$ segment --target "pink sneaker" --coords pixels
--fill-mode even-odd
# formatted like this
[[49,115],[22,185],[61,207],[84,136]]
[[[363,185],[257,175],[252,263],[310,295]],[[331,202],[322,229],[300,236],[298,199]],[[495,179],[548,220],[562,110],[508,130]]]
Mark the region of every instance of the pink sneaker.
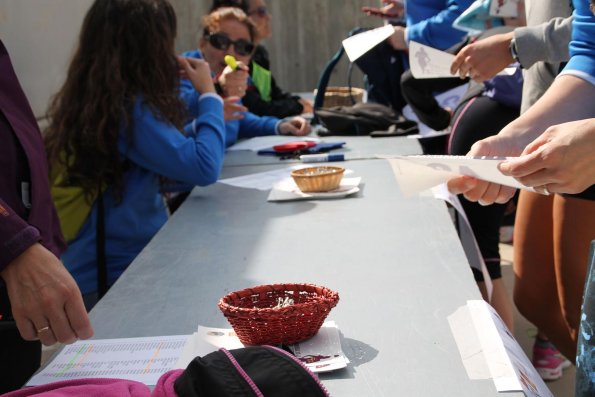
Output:
[[547,344],[550,346],[539,346],[536,342],[533,347],[533,364],[542,379],[547,380],[556,380],[562,377],[562,371],[570,366],[571,362],[564,357],[551,343]]

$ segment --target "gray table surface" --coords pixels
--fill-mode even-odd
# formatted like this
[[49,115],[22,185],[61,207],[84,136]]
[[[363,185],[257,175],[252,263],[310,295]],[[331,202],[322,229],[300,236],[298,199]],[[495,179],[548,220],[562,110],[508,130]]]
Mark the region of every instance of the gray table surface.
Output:
[[[342,153],[348,158],[369,158],[378,154],[403,155],[421,154],[421,147],[418,140],[413,138],[401,137],[372,138],[368,136],[345,137],[343,136],[331,136],[320,138],[325,142],[346,142],[342,149],[331,150],[333,154]],[[299,160],[280,159],[280,157],[268,155],[256,155],[255,152],[244,150],[242,151],[228,151],[224,163],[224,167],[252,165],[285,165],[299,162]],[[297,136],[295,140],[301,140]]]
[[[91,313],[96,338],[110,338],[186,334],[194,332],[197,326],[230,327],[217,306],[218,299],[229,292],[260,284],[284,282],[308,282],[326,286],[339,292],[340,301],[327,318],[336,321],[342,331],[342,348],[352,363],[346,369],[320,375],[323,382],[333,396],[497,396],[492,380],[469,380],[446,318],[470,299],[481,299],[444,202],[427,197],[406,199],[401,196],[386,160],[363,160],[344,163],[363,179],[362,191],[347,199],[270,203],[266,201],[268,192],[234,187],[218,183],[206,188],[196,188],[185,203],[148,245]],[[262,171],[275,166],[224,167],[223,178]]]

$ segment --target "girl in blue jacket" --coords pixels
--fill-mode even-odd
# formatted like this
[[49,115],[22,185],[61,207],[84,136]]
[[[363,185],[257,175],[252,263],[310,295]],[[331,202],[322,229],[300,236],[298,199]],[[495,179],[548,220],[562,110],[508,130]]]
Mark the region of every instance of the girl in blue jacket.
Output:
[[[161,196],[161,181],[166,178],[200,186],[214,183],[219,176],[225,149],[225,130],[222,100],[215,92],[208,64],[202,60],[176,58],[174,50],[176,19],[172,6],[165,0],[95,0],[84,20],[77,50],[70,65],[66,81],[50,105],[46,142],[52,182],[52,192],[69,246],[61,258],[78,283],[88,303],[98,291],[98,255],[102,249],[96,246],[98,220],[104,223],[107,286],[114,282],[167,220],[168,215]],[[201,95],[191,110],[196,117],[184,133],[182,129],[187,116],[179,96],[179,73],[187,78]],[[103,216],[98,218],[98,197],[102,198]]]

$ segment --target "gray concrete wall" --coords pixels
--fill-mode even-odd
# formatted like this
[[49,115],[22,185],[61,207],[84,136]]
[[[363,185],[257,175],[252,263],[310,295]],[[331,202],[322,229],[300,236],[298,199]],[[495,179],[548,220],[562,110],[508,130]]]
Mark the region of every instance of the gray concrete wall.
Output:
[[45,112],[49,99],[60,87],[66,75],[66,69],[69,63],[84,15],[93,0],[1,0],[0,5],[0,37],[8,50],[17,74],[36,116],[40,118]]
[[[84,16],[93,0],[1,0],[0,5],[0,37],[8,48],[19,78],[37,117],[43,117],[50,97],[57,91],[63,82]],[[376,4],[378,0],[267,0],[273,16],[273,38],[265,43],[270,52],[273,72],[280,86],[289,91],[310,91],[315,88],[320,72],[326,63],[338,49],[342,40],[354,26],[379,26],[381,22],[375,18],[366,17],[360,10],[363,5]],[[207,10],[211,2],[204,0],[170,0],[178,13],[179,29],[176,47],[179,52],[196,47],[201,17]],[[335,85],[346,85],[347,63],[344,59],[337,68],[330,82]],[[354,85],[361,86],[361,75],[355,72]]]

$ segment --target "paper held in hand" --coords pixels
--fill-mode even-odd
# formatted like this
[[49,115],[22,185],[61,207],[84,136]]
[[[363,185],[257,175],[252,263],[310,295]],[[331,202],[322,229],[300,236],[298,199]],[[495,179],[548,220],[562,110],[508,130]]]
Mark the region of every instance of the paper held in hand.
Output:
[[426,155],[404,156],[388,156],[378,155],[378,157],[387,159],[390,163],[399,186],[404,196],[408,197],[445,182],[457,176],[465,175],[506,186],[532,191],[533,189],[523,185],[512,177],[503,175],[496,166],[507,159],[506,157],[481,157]]
[[366,31],[347,38],[342,43],[346,53],[350,61],[353,62],[380,43],[390,37],[394,32],[394,27],[389,24],[382,27]]
[[[409,41],[409,60],[411,72],[416,79],[439,78],[458,78],[458,75],[452,75],[450,72],[450,67],[456,55],[451,54],[414,41]],[[498,75],[512,75],[515,71],[515,67],[508,67],[501,71]]]

